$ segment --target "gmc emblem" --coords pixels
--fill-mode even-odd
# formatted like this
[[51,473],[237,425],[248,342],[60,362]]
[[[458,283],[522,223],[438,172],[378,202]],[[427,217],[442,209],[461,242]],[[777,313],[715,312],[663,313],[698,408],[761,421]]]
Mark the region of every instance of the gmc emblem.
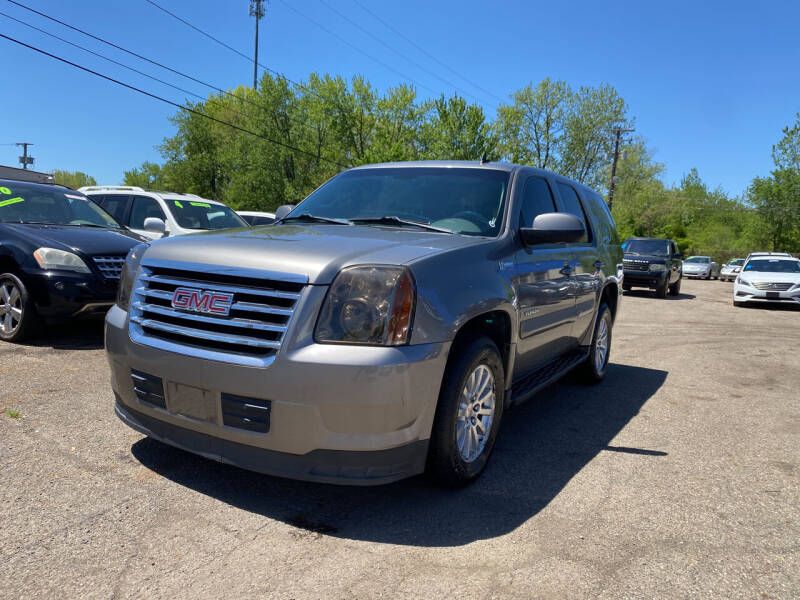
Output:
[[174,292],[171,304],[173,308],[216,315],[225,316],[229,315],[233,300],[233,294],[213,291],[207,291],[198,289],[179,287]]

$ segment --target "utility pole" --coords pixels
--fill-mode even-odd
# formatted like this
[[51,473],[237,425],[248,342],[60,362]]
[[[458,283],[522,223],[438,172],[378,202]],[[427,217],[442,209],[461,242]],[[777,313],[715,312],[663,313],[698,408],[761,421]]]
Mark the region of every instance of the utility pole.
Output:
[[19,156],[19,161],[23,169],[27,169],[27,165],[31,165],[34,163],[34,159],[32,156],[28,157],[28,146],[32,146],[34,144],[26,142],[16,143],[16,146],[23,146],[23,156]]
[[614,153],[612,167],[610,187],[609,188],[608,203],[609,211],[612,207],[615,187],[616,169],[619,156],[619,147],[622,134],[636,131],[633,129],[625,129],[618,127],[613,130],[615,134],[615,138]]
[[254,90],[257,89],[258,79],[258,44],[259,22],[265,15],[264,0],[250,0],[249,16],[255,17],[255,39],[254,62],[254,67],[253,86]]

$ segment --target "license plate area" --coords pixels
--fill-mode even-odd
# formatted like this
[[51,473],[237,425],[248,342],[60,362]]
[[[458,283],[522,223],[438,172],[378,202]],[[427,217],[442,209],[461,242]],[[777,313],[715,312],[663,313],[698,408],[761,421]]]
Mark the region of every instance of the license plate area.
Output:
[[200,388],[172,382],[167,382],[167,408],[170,413],[176,414],[217,424],[218,418],[218,397],[216,393]]
[[769,299],[776,299],[780,298],[780,293],[778,292],[766,292],[766,297]]

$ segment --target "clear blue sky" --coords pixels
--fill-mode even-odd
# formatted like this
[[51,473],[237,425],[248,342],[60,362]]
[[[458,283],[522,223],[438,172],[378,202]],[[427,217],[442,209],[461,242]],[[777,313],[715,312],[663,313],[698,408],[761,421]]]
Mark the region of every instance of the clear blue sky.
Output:
[[[547,77],[568,81],[573,87],[611,83],[627,102],[639,133],[646,138],[657,160],[667,165],[665,183],[675,183],[693,166],[708,184],[735,195],[744,191],[753,176],[770,173],[770,148],[800,109],[800,48],[797,31],[800,3],[795,0],[746,1],[598,2],[593,0],[551,2],[511,1],[496,3],[469,0],[384,2],[358,0],[441,61],[501,99],[526,84]],[[88,171],[102,183],[120,183],[123,171],[146,160],[161,161],[155,146],[174,131],[167,119],[176,110],[0,39],[0,61],[4,92],[0,94],[0,144],[29,140],[38,170],[60,169]],[[455,76],[388,30],[352,0],[324,0],[407,57],[400,57],[327,8],[320,0],[270,0],[261,28],[260,62],[299,81],[313,71],[343,75],[363,74],[380,90],[404,79],[371,58],[392,66],[415,82],[422,97],[454,92],[452,87],[421,69],[420,65],[479,98],[491,117],[498,101]],[[224,88],[252,82],[252,64],[198,34],[142,0],[20,0],[29,6]],[[158,0],[160,4],[251,56],[254,31],[247,0]],[[179,102],[185,96],[1,17],[3,33]],[[203,95],[209,91],[159,70],[1,0],[0,10]],[[0,145],[0,165],[17,165],[18,147]],[[293,11],[290,5],[363,50],[361,54]]]

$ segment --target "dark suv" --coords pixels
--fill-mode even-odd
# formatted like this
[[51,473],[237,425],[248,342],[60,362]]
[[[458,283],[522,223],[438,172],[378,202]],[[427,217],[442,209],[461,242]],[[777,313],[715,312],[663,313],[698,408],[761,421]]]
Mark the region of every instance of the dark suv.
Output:
[[16,342],[30,336],[43,320],[57,320],[77,316],[101,316],[114,302],[121,270],[127,253],[144,239],[120,226],[111,216],[82,194],[61,186],[0,179],[0,340]]
[[575,366],[591,381],[598,382],[606,372],[619,294],[617,268],[623,253],[605,200],[591,189],[552,173],[509,163],[434,162],[367,165],[338,174],[271,226],[168,238],[133,250],[126,261],[117,305],[106,316],[106,343],[118,416],[133,428],[159,440],[244,468],[295,478],[351,484],[384,483],[426,471],[448,484],[459,485],[475,479],[487,464],[506,406],[522,401]]
[[637,237],[627,239],[623,246],[624,250],[623,269],[623,290],[629,291],[634,287],[644,287],[655,290],[657,298],[665,298],[668,293],[676,297],[680,292],[682,272],[682,256],[675,242],[664,238],[647,238]]

